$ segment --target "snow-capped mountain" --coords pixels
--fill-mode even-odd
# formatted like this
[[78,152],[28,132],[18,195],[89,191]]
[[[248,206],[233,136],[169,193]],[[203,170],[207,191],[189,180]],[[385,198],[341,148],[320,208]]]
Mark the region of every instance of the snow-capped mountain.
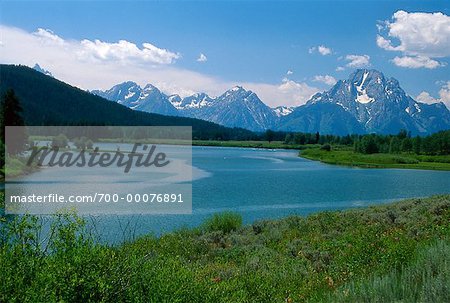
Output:
[[343,135],[357,133],[378,133],[389,134],[397,133],[403,128],[414,134],[427,134],[446,129],[450,129],[450,113],[443,103],[427,104],[416,101],[406,94],[395,78],[387,78],[378,70],[358,69],[345,80],[340,80],[328,91],[316,94],[304,105],[295,108],[280,106],[272,109],[262,102],[254,92],[246,90],[239,86],[234,87],[218,97],[213,98],[204,93],[198,93],[183,98],[176,94],[167,96],[154,86],[149,84],[142,88],[134,82],[126,82],[116,85],[107,91],[91,91],[93,93],[136,110],[175,116],[176,115],[201,119],[232,127],[240,127],[255,131],[263,131],[268,129],[307,132],[317,132]]
[[112,101],[117,102],[132,109],[167,115],[177,115],[201,119],[232,127],[240,127],[256,131],[263,131],[270,128],[274,128],[277,118],[275,112],[261,101],[256,94],[241,87],[235,87],[216,98],[212,98],[204,93],[197,93],[187,97],[183,98],[176,94],[168,96],[163,93],[151,84],[149,84],[142,88],[136,83],[129,81],[113,86],[111,89],[104,91],[97,90],[90,92]]
[[[325,115],[325,119],[314,116],[316,121],[320,122],[317,126],[317,131],[334,131],[328,126],[338,124],[343,133],[357,132],[352,116],[360,125],[362,131],[369,133],[378,133],[389,134],[395,133],[404,128],[415,134],[426,134],[450,128],[450,113],[443,103],[429,104],[417,102],[405,93],[396,79],[392,78],[387,79],[382,73],[376,70],[358,69],[346,80],[340,80],[328,91],[316,94],[303,106],[299,107],[281,121],[280,128],[286,130],[303,130],[304,118],[308,114],[315,112],[323,116],[324,111],[318,112],[314,109],[325,104],[333,105],[326,108],[329,115]],[[341,119],[340,123],[334,119]]]
[[52,73],[50,71],[43,69],[40,65],[36,63],[33,68],[35,70],[43,74],[48,76],[53,77]]
[[277,117],[273,110],[263,103],[254,92],[246,90],[240,86],[236,86],[226,92],[213,100],[205,94],[199,94],[183,99],[186,105],[184,110],[186,114],[191,117],[207,120],[230,127],[239,127],[257,131],[262,131],[274,127],[277,120]]
[[111,89],[105,91],[97,90],[90,92],[133,109],[148,112],[172,116],[177,116],[180,114],[172,104],[168,97],[153,85],[148,84],[143,88],[134,82],[130,81],[113,86]]
[[277,117],[285,116],[291,114],[295,107],[279,106],[278,107],[272,108]]
[[211,106],[213,104],[214,100],[214,99],[208,96],[207,94],[203,93],[195,93],[197,94],[183,98],[180,103],[178,109],[189,112],[190,111],[194,111],[202,108]]

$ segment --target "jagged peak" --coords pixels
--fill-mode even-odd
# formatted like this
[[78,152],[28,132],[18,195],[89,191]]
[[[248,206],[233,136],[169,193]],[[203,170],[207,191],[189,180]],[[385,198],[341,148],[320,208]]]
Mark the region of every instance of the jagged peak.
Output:
[[130,88],[136,86],[134,87],[138,87],[140,88],[138,84],[136,82],[130,81],[127,81],[123,82],[112,87],[113,88],[121,87],[125,87]]
[[43,74],[48,76],[53,77],[52,73],[49,71],[43,68],[37,63],[33,66],[33,69]]
[[360,85],[367,80],[368,81],[365,83],[376,82],[379,84],[383,84],[386,80],[385,77],[383,73],[375,69],[358,69],[349,75],[348,82]]
[[147,89],[157,89],[155,86],[149,83],[145,85],[144,90]]
[[238,91],[247,91],[241,86],[237,85],[235,86],[228,91],[231,91],[235,92]]

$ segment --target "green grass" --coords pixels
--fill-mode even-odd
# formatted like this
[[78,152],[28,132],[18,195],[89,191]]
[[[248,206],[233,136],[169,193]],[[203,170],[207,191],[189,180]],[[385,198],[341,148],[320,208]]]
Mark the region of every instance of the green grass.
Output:
[[5,174],[9,178],[11,178],[28,174],[38,169],[36,165],[32,165],[30,166],[26,165],[26,159],[21,157],[11,157],[9,155],[6,161],[7,165],[4,167],[0,169],[2,175],[2,179],[3,181]]
[[[42,219],[37,217],[4,216],[0,225],[0,302],[242,302],[321,302],[345,300],[384,302],[383,298],[394,298],[398,301],[409,302],[411,298],[419,298],[424,301],[441,302],[448,301],[448,262],[450,239],[450,194],[423,199],[412,199],[386,205],[343,211],[323,212],[306,217],[292,216],[278,220],[266,220],[242,227],[238,214],[228,213],[214,216],[199,228],[182,230],[155,237],[150,235],[116,246],[97,244],[94,236],[82,220],[72,215],[55,216],[49,238],[43,241],[40,224]],[[417,289],[411,286],[417,282]]]
[[212,232],[217,231],[227,233],[238,230],[242,225],[242,217],[238,214],[231,212],[224,212],[215,214],[204,222],[203,227],[206,231]]
[[326,301],[333,302],[450,302],[450,243],[442,240],[438,240],[433,244],[420,250],[414,262],[399,269],[395,269],[384,275],[373,275],[368,278],[361,281],[351,282],[340,287],[326,298]]
[[270,143],[267,141],[232,141],[234,140],[227,141],[205,140],[193,140],[191,145],[198,146],[208,146],[231,147],[237,147],[254,148],[277,149],[302,149],[314,147],[318,147],[320,145],[307,145],[291,144],[287,144],[282,141],[271,141]]
[[306,145],[294,144],[287,144],[283,141],[257,141],[247,140],[243,141],[231,140],[222,141],[216,140],[192,140],[166,139],[144,139],[140,140],[124,139],[100,139],[99,142],[115,143],[119,142],[126,143],[133,143],[160,144],[186,145],[201,146],[229,147],[255,148],[274,149],[303,149],[307,148],[320,147],[320,145],[310,144]]
[[374,154],[366,154],[356,153],[350,150],[343,148],[330,151],[322,150],[318,148],[313,148],[311,149],[306,149],[300,152],[300,156],[307,159],[320,161],[324,163],[331,164],[369,168],[398,168],[417,169],[440,170],[450,170],[450,155],[440,156],[435,156],[408,154],[384,154],[380,153]]

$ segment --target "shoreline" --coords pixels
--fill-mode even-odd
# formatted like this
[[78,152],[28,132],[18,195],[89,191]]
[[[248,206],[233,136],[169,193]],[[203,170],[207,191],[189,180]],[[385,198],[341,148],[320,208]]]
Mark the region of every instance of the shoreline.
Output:
[[[149,234],[115,246],[94,243],[95,236],[84,227],[82,218],[72,215],[58,217],[55,226],[74,236],[68,237],[57,232],[49,238],[50,245],[58,244],[53,254],[48,254],[45,248],[11,237],[1,249],[0,261],[8,268],[14,268],[19,264],[27,264],[30,276],[36,283],[18,283],[21,277],[13,270],[7,270],[1,279],[8,291],[1,294],[0,299],[14,296],[24,301],[31,301],[35,292],[49,297],[53,295],[62,300],[70,298],[71,294],[81,290],[86,297],[94,294],[101,301],[110,301],[114,297],[120,297],[122,301],[163,301],[167,300],[208,302],[210,297],[217,301],[264,301],[267,297],[282,302],[289,291],[290,302],[374,301],[380,293],[387,293],[393,297],[413,294],[415,289],[429,289],[430,285],[441,285],[436,291],[438,301],[444,301],[448,276],[449,224],[450,194],[421,198],[402,199],[387,204],[333,211],[323,211],[303,217],[293,215],[275,219],[262,220],[244,225],[239,214],[231,212],[217,213],[206,219],[199,227],[176,230],[159,237]],[[161,288],[146,277],[154,277],[158,281],[175,281],[174,287],[189,289],[189,292],[173,293],[172,288]],[[40,225],[31,218],[17,218],[30,234],[40,232]],[[118,280],[123,281],[128,285],[144,285],[150,292],[135,288],[112,292]],[[76,283],[66,283],[67,271],[54,271],[67,265],[77,274]],[[399,278],[405,278],[400,290],[388,288]],[[4,221],[15,235],[19,233],[14,229],[16,221]],[[367,294],[361,292],[357,285],[363,285],[370,290]],[[34,253],[18,254],[17,249],[25,249]],[[433,272],[427,270],[429,262],[433,262]],[[292,279],[298,272],[302,279]],[[377,279],[383,279],[386,283],[376,283]],[[286,287],[270,287],[273,285],[286,285]],[[245,292],[237,292],[245,285]],[[93,267],[95,272],[84,270]],[[106,285],[100,290],[96,285]]]
[[396,169],[410,169],[423,170],[446,171],[450,171],[450,162],[428,161],[422,161],[425,159],[430,159],[437,160],[448,157],[450,161],[450,156],[428,156],[421,155],[387,154],[378,153],[369,155],[356,153],[351,151],[337,150],[325,151],[315,148],[310,149],[299,152],[299,157],[306,159],[331,165],[335,165],[349,167],[354,167],[376,169],[387,169],[391,168]]

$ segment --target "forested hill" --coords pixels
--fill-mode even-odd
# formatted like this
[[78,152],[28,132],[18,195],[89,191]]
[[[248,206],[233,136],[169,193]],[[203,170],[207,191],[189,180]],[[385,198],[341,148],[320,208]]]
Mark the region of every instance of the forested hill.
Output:
[[214,123],[197,119],[167,116],[136,111],[94,95],[25,66],[9,65],[0,65],[0,92],[2,96],[9,89],[13,89],[19,99],[24,110],[23,115],[26,125],[116,125],[169,126],[192,126],[194,139],[223,139],[244,140],[254,138],[255,134],[250,131],[238,128],[227,128]]

